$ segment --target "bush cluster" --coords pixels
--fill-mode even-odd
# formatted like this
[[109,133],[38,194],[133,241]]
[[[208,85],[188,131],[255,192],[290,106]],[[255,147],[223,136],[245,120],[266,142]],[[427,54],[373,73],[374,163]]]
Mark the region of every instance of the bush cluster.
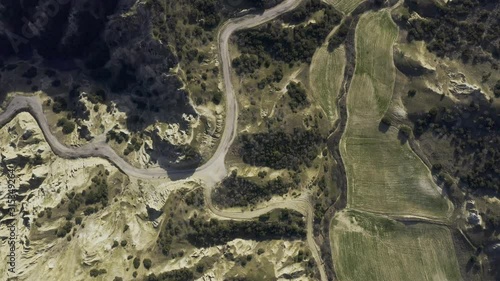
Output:
[[[500,191],[500,116],[497,109],[485,101],[481,103],[472,102],[468,105],[457,106],[452,108],[434,108],[424,114],[419,114],[410,118],[414,121],[415,130],[415,134],[418,138],[427,131],[431,132],[434,138],[441,138],[445,136],[451,140],[450,144],[454,150],[454,163],[434,163],[440,168],[446,168],[447,172],[458,177],[463,186],[470,190],[485,189],[496,192]],[[440,154],[439,150],[434,153]]]
[[471,59],[480,59],[483,51],[492,54],[495,58],[500,58],[500,19],[498,16],[499,5],[491,5],[491,1],[487,0],[461,0],[459,1],[452,1],[442,6],[436,6],[437,15],[431,18],[420,17],[409,20],[406,16],[403,20],[408,31],[407,39],[410,41],[415,40],[424,40],[428,42],[428,49],[440,56],[454,57],[458,53],[463,61],[467,62]]
[[291,99],[290,103],[289,104],[291,108],[294,112],[298,109],[306,107],[310,105],[310,103],[307,98],[306,90],[305,90],[300,82],[296,83],[292,81],[287,86],[287,92]]
[[319,153],[319,147],[324,141],[317,130],[311,130],[305,131],[296,129],[293,134],[287,134],[283,132],[262,133],[254,134],[245,134],[240,136],[239,140],[241,144],[240,155],[245,163],[256,166],[264,166],[276,169],[286,169],[299,170],[300,166],[304,164],[309,166]]
[[270,200],[273,195],[282,195],[287,193],[292,188],[293,184],[285,182],[281,177],[271,181],[264,185],[260,185],[241,177],[239,177],[234,173],[222,181],[219,187],[215,189],[213,197],[214,203],[224,207],[231,207],[253,205],[266,200]]
[[255,55],[260,58],[268,59],[269,57],[273,60],[289,63],[298,62],[310,62],[311,59],[318,45],[321,45],[336,24],[337,25],[343,16],[332,7],[323,3],[319,0],[309,0],[303,5],[284,16],[284,21],[293,24],[306,21],[316,12],[321,10],[325,13],[322,18],[314,23],[296,25],[293,29],[284,28],[279,24],[271,24],[258,28],[239,32],[237,42],[239,50],[244,54],[248,54]]

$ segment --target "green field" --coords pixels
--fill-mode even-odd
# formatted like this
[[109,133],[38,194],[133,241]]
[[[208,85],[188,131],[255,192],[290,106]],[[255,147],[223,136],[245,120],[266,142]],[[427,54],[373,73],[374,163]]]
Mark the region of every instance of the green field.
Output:
[[341,152],[346,164],[346,172],[348,180],[348,207],[362,210],[388,214],[424,216],[436,218],[443,218],[448,216],[451,210],[451,205],[440,193],[431,177],[430,172],[421,160],[413,153],[408,144],[402,144],[398,137],[398,130],[392,127],[386,132],[379,131],[379,124],[390,104],[393,92],[395,77],[392,53],[392,47],[399,31],[386,11],[372,13],[361,16],[356,32],[357,63],[355,73],[347,99],[348,117],[347,127],[341,143]]
[[328,3],[335,7],[336,9],[345,14],[349,14],[356,9],[356,7],[360,4],[366,0],[326,0],[324,1]]
[[452,281],[462,280],[450,231],[446,227],[427,224],[417,224],[406,226],[401,223],[388,219],[353,211],[338,213],[332,222],[331,243],[333,257],[336,273],[340,281],[391,281],[395,280],[400,281],[408,280],[431,281],[447,280]]
[[315,98],[323,109],[332,123],[338,118],[337,111],[337,98],[339,94],[344,76],[344,72],[346,63],[345,58],[345,50],[343,45],[332,52],[327,51],[327,46],[323,46],[317,50],[313,58],[310,70],[310,84]]

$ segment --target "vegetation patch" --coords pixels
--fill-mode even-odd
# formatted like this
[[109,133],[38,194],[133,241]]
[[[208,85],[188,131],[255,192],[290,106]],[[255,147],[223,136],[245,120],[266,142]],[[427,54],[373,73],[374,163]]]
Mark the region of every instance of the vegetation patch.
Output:
[[289,102],[290,108],[291,106],[292,111],[296,112],[299,108],[300,109],[310,106],[310,102],[308,101],[306,91],[303,87],[301,83],[296,83],[292,81],[287,86],[287,92],[292,101]]
[[312,89],[312,93],[316,100],[325,112],[332,124],[338,117],[336,100],[337,101],[343,79],[346,62],[345,55],[345,48],[343,47],[335,49],[333,52],[329,52],[326,47],[322,47],[315,53],[310,69],[310,84]]
[[346,165],[346,171],[348,178],[348,202],[350,207],[363,210],[403,215],[421,215],[440,218],[447,217],[450,212],[451,205],[440,193],[431,176],[430,172],[425,165],[412,151],[407,143],[403,144],[398,139],[399,132],[391,127],[386,133],[380,132],[376,129],[371,130],[371,138],[365,137],[349,137],[345,139],[345,151],[343,152]]
[[[453,155],[447,155],[435,145],[431,146],[434,150],[432,154],[440,155],[441,162],[435,158],[431,158],[434,162],[434,170],[439,173],[446,172],[459,178],[461,186],[471,191],[485,190],[496,193],[500,192],[500,119],[498,110],[488,102],[484,100],[480,102],[472,102],[467,105],[458,105],[449,108],[445,107],[433,108],[426,113],[415,114],[409,117],[414,121],[416,138],[422,137],[422,133],[436,141],[446,139],[448,144],[453,149]],[[452,185],[453,181],[445,184]]]
[[305,221],[301,215],[289,215],[293,211],[282,210],[282,215],[277,220],[270,220],[270,215],[262,215],[259,220],[251,221],[224,221],[212,219],[208,221],[196,220],[189,221],[193,231],[188,234],[187,239],[190,243],[197,247],[206,247],[216,245],[222,245],[237,238],[255,240],[259,241],[277,239],[293,240],[298,239],[304,239],[306,236]]
[[353,18],[351,17],[346,17],[346,18],[342,23],[337,30],[330,38],[328,42],[328,49],[330,52],[336,49],[345,42],[346,39],[350,28],[353,23]]
[[[203,193],[201,189],[186,194],[186,191],[181,191],[170,196],[168,201],[166,209],[171,215],[163,224],[157,242],[159,247],[164,255],[174,258],[184,253],[180,251],[179,245],[184,245],[183,250],[187,244],[196,247],[208,247],[218,245],[222,245],[237,238],[261,241],[276,239],[292,240],[305,238],[306,234],[305,225],[305,220],[301,214],[294,211],[286,210],[275,210],[269,213],[263,215],[257,219],[245,221],[231,221],[212,219],[205,213],[203,208],[204,204]],[[192,216],[186,215],[188,209],[197,211]]]
[[[289,63],[294,62],[310,62],[318,45],[321,45],[331,31],[340,21],[342,16],[332,7],[325,4],[318,0],[308,0],[299,7],[283,16],[283,22],[286,24],[296,25],[291,28],[284,28],[278,22],[272,23],[262,27],[238,32],[237,42],[239,50],[244,54],[251,54],[256,55],[261,61],[272,60]],[[322,12],[321,17],[315,18],[314,22],[311,21],[307,22],[316,12]]]
[[76,126],[74,122],[69,120],[68,119],[63,117],[64,118],[59,119],[57,123],[57,126],[62,128],[62,132],[65,134],[69,134],[73,132],[75,130]]
[[244,162],[251,165],[269,167],[275,169],[286,169],[299,170],[301,165],[310,166],[313,160],[318,156],[320,146],[324,141],[317,130],[307,130],[307,131],[296,129],[293,134],[287,134],[283,132],[279,132],[252,134],[246,134],[241,136],[239,140],[241,144],[240,153]]
[[407,225],[389,219],[352,211],[338,213],[332,223],[332,230],[330,235],[333,258],[338,276],[340,280],[360,281],[365,280],[381,281],[390,280],[462,280],[450,231],[446,227],[420,223]]
[[410,41],[415,40],[424,40],[428,43],[427,48],[432,52],[440,56],[445,56],[453,58],[459,57],[465,62],[472,62],[476,63],[490,60],[493,56],[497,61],[500,57],[500,6],[498,2],[484,0],[470,1],[472,0],[449,1],[444,5],[436,5],[431,8],[424,10],[423,5],[417,1],[407,1],[409,9],[417,12],[422,16],[409,18],[406,16],[401,17],[405,27],[408,31],[407,39]]
[[184,268],[180,269],[167,272],[162,273],[157,275],[153,273],[149,275],[142,280],[147,281],[191,281],[195,278],[193,273],[191,270]]
[[219,187],[214,190],[213,201],[218,205],[224,207],[232,207],[254,205],[262,201],[267,201],[271,199],[273,195],[284,195],[295,185],[285,181],[280,177],[274,180],[270,181],[263,185],[251,181],[242,177],[237,176],[236,172],[231,174],[231,175],[222,181]]

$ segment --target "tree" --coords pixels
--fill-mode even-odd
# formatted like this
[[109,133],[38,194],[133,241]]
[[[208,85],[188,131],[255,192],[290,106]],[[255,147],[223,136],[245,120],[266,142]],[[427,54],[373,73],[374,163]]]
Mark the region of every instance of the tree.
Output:
[[219,91],[215,91],[213,94],[212,102],[217,105],[219,105],[222,100],[222,93]]
[[407,138],[411,135],[411,130],[412,132],[411,128],[405,125],[402,125],[400,129],[399,130],[400,133]]
[[63,117],[64,118],[59,119],[57,123],[57,126],[62,127],[62,132],[65,134],[69,134],[73,132],[76,126],[75,123]]
[[146,269],[150,269],[150,268],[152,265],[152,261],[148,258],[147,258],[143,260],[143,264]]
[[96,277],[100,274],[99,273],[98,269],[94,269],[96,268],[92,269],[91,268],[90,275],[92,277]]
[[381,119],[381,123],[388,126],[391,126],[391,119],[389,117],[385,116]]
[[493,90],[494,94],[494,95],[496,98],[500,98],[500,81],[499,79],[496,83],[496,84]]
[[135,257],[133,261],[133,265],[135,269],[138,269],[140,265],[140,259],[137,257]]
[[67,109],[67,103],[65,99],[60,97],[55,97],[52,105],[52,109],[54,113],[59,113]]
[[309,102],[307,98],[306,90],[305,90],[300,82],[296,83],[292,81],[288,86],[287,84],[287,90],[288,94],[292,100],[289,104],[291,108],[295,111],[297,108],[301,108],[309,106]]

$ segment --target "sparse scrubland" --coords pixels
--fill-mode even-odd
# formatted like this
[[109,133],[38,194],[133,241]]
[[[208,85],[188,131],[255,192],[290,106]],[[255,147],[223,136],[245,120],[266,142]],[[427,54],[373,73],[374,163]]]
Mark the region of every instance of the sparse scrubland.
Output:
[[406,1],[397,11],[393,11],[393,17],[403,31],[398,48],[400,53],[395,60],[399,70],[395,95],[407,113],[407,119],[391,112],[390,117],[398,125],[402,123],[413,130],[414,140],[410,137],[410,144],[432,171],[433,176],[462,216],[454,221],[467,238],[469,247],[457,248],[463,280],[498,280],[500,272],[497,268],[498,252],[495,248],[499,241],[498,234],[500,230],[498,196],[498,113],[499,104],[496,92],[499,77],[499,37],[498,18],[500,6],[496,1],[456,1]]
[[[341,21],[341,15],[334,8],[318,0],[306,0],[296,9],[265,25],[235,33],[236,46],[239,54],[233,58],[233,66],[237,74],[245,80],[240,90],[245,94],[256,90],[262,93],[276,90],[276,87],[281,87],[280,82],[288,84],[285,78],[292,76],[305,64],[309,64],[317,48],[322,45],[324,41],[333,28]],[[253,95],[249,100],[254,100],[258,97]],[[277,99],[276,95],[273,100]]]
[[[220,183],[205,183],[213,174],[190,178],[190,169],[177,180],[169,167],[194,167],[208,159],[224,131],[226,98],[222,85],[220,29],[227,19],[251,13],[250,18],[283,1],[249,1],[196,0],[178,1],[148,0],[135,3],[90,1],[105,10],[94,20],[74,2],[63,6],[59,16],[50,18],[34,40],[22,47],[22,54],[37,53],[37,59],[19,57],[7,47],[0,57],[0,100],[8,92],[37,92],[52,130],[65,144],[84,145],[90,142],[110,144],[126,160],[145,168],[161,166],[170,178],[140,178],[128,174],[113,159],[62,159],[52,153],[35,121],[24,112],[0,129],[0,161],[16,166],[22,210],[16,225],[23,250],[19,259],[21,279],[71,279],[173,281],[206,280],[341,280],[497,280],[500,226],[498,109],[500,93],[499,54],[499,3],[486,0],[337,1],[303,0],[296,8],[260,25],[240,26],[230,39],[231,71],[238,117],[233,146],[223,152],[221,170],[230,171]],[[0,9],[6,30],[18,32],[23,23],[16,15],[32,18],[39,1],[20,3],[0,1],[11,10]],[[4,50],[8,38],[0,32],[0,47]],[[3,212],[2,221],[10,221]]]
[[[230,241],[238,238],[245,239],[250,239],[258,241],[276,239],[300,239],[305,237],[305,222],[302,215],[288,210],[279,210],[263,215],[257,219],[249,221],[232,221],[213,219],[207,219],[202,208],[204,205],[201,189],[188,194],[184,199],[187,207],[192,204],[198,211],[195,215],[186,220],[181,220],[183,215],[182,212],[174,213],[172,217],[168,219],[160,233],[158,243],[164,255],[175,257],[177,252],[175,250],[176,244],[181,244],[187,242],[196,247],[206,247],[216,245],[223,245]],[[179,199],[179,195],[175,195],[168,200],[173,201]],[[167,206],[171,205],[167,202]]]
[[[315,51],[323,42],[331,31],[341,20],[341,15],[330,6],[325,4],[318,0],[308,0],[298,8],[282,17],[283,23],[296,26],[292,29],[280,25],[278,21],[270,23],[266,26],[237,33],[237,45],[239,50],[244,54],[251,54],[257,56],[258,61],[263,61],[265,65],[275,61],[288,63],[301,62],[310,62]],[[315,22],[304,24],[313,18]]]

